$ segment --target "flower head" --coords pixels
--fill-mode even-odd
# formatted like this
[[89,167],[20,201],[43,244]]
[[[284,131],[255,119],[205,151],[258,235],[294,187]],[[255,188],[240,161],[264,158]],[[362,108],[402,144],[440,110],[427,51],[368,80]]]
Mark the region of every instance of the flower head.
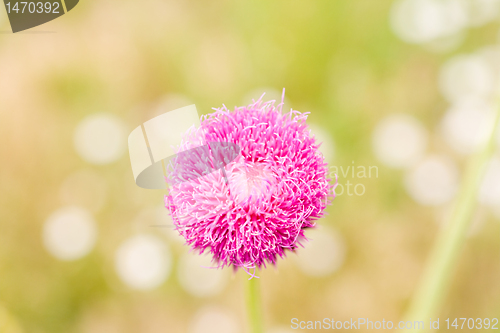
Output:
[[[334,196],[328,177],[327,167],[315,141],[306,124],[307,113],[292,111],[283,115],[281,108],[283,103],[275,106],[274,101],[263,103],[261,99],[248,106],[235,108],[231,113],[225,106],[202,118],[200,128],[187,133],[179,150],[190,154],[180,154],[171,166],[169,177],[171,184],[169,195],[165,197],[165,204],[173,218],[176,228],[190,246],[202,253],[209,250],[218,266],[241,267],[246,270],[276,263],[278,257],[284,257],[286,250],[295,250],[305,238],[304,229],[316,226],[314,221],[322,216],[326,207]],[[207,169],[207,162],[211,167]]]

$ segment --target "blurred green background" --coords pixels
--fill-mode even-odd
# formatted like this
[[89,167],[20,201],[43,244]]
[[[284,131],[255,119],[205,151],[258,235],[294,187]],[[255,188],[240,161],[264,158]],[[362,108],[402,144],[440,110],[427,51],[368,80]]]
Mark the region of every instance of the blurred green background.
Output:
[[[267,332],[291,332],[290,319],[309,320],[363,318],[398,321],[406,309],[434,239],[447,214],[462,173],[464,161],[477,146],[493,102],[492,95],[498,80],[500,53],[497,45],[499,0],[441,0],[452,7],[440,7],[439,0],[405,1],[262,0],[248,1],[99,0],[81,2],[73,11],[54,21],[19,34],[11,34],[6,13],[0,8],[0,227],[0,332],[70,333],[159,332],[247,332],[243,295],[246,273],[203,269],[200,262],[174,233],[162,203],[166,191],[141,189],[135,185],[126,146],[129,131],[160,113],[194,103],[202,114],[210,113],[212,107],[245,105],[266,92],[265,100],[279,98],[286,88],[286,107],[310,113],[309,122],[344,190],[311,234],[311,244],[260,272]],[[499,165],[493,162],[473,225],[441,317],[492,318],[500,314]],[[359,167],[374,167],[371,177],[358,176]],[[353,185],[348,195],[346,181]]]

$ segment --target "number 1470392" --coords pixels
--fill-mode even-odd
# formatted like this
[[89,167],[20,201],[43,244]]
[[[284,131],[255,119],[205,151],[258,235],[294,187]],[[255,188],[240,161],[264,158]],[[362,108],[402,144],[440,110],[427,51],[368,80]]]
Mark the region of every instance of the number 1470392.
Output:
[[59,14],[60,6],[60,2],[13,2],[6,3],[6,8],[8,13],[29,13],[34,14],[36,13],[40,14],[44,13],[49,14],[47,13]]
[[[459,329],[498,329],[498,318],[491,318],[493,319],[485,318],[459,318],[451,319],[449,318],[445,320],[447,324],[447,329],[454,329],[452,328]],[[453,320],[451,324],[450,323],[451,320]]]

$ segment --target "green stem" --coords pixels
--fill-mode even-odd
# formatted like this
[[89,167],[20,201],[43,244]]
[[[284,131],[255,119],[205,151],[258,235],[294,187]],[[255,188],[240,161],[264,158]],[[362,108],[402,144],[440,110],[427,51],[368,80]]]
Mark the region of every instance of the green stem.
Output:
[[259,283],[258,278],[252,278],[251,280],[245,281],[246,285],[246,299],[247,303],[248,319],[250,327],[250,333],[263,333],[261,302]]
[[435,318],[444,301],[453,272],[456,268],[460,253],[466,238],[477,201],[477,195],[489,161],[494,154],[495,148],[497,128],[500,117],[500,113],[497,109],[495,119],[490,129],[488,142],[478,154],[471,158],[466,169],[463,182],[450,220],[446,227],[439,234],[426,266],[420,283],[417,287],[413,301],[410,305],[406,320],[413,321],[423,321],[427,324],[431,316]]

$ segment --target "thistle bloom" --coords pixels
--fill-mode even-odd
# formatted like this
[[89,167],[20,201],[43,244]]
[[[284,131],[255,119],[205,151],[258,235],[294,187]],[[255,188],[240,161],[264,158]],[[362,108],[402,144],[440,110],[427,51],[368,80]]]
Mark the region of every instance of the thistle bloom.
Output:
[[[286,249],[294,251],[305,240],[304,229],[316,226],[315,221],[322,216],[326,207],[334,196],[328,175],[327,166],[315,140],[308,129],[306,122],[307,114],[294,111],[284,114],[281,109],[283,102],[275,107],[274,101],[263,103],[261,99],[248,106],[235,108],[231,113],[225,106],[201,118],[201,127],[187,133],[179,150],[193,152],[186,158],[178,157],[168,177],[171,184],[169,195],[165,197],[165,205],[169,210],[176,228],[190,246],[201,253],[209,250],[219,267],[230,266],[247,270],[276,263],[278,256],[284,258]],[[201,167],[203,161],[211,163],[212,169],[208,172]],[[216,166],[217,155],[223,165]],[[207,154],[198,147],[206,147]]]

